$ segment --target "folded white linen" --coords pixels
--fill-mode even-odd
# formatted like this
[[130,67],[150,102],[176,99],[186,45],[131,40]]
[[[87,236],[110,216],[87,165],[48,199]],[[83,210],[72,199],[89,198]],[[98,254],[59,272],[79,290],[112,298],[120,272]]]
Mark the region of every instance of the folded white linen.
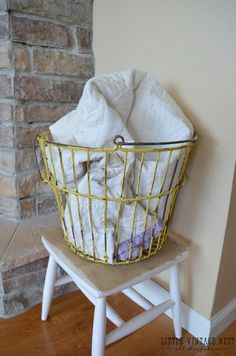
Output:
[[[193,127],[181,110],[157,80],[144,72],[137,70],[128,70],[121,72],[106,74],[92,78],[86,84],[81,98],[77,108],[52,125],[50,129],[54,141],[62,143],[88,147],[113,147],[113,140],[116,135],[122,135],[126,141],[155,142],[186,140],[191,139],[193,135]],[[83,197],[76,198],[73,194],[68,194],[64,218],[66,231],[71,242],[76,244],[85,253],[103,259],[105,250],[104,239],[104,201],[94,199],[89,202],[89,198]],[[76,166],[76,175],[73,171],[71,153],[63,148],[60,159],[57,149],[53,147],[51,156],[48,151],[49,163],[52,167],[52,156],[54,166],[57,173],[57,181],[59,185],[73,186],[77,184],[81,193],[104,197],[105,176],[104,169],[105,165],[103,152],[91,152],[89,156],[90,166],[88,175],[86,163],[88,158],[87,153],[74,150],[74,159]],[[119,227],[118,239],[119,243],[131,238],[132,233],[140,234],[144,229],[144,220],[148,229],[153,223],[153,215],[158,203],[156,199],[149,202],[141,201],[137,203],[122,204]],[[124,165],[124,153],[118,151],[108,155],[107,174],[107,197],[120,198]],[[154,179],[152,194],[159,194],[161,190],[170,188],[173,183],[177,153],[173,152],[169,160],[169,167],[166,173],[166,167],[169,155],[164,153],[160,156],[157,173]],[[107,227],[106,232],[108,260],[111,264],[114,258],[117,220],[119,208],[119,202],[107,202]],[[140,165],[139,157],[129,153],[125,178],[123,197],[135,197]],[[155,167],[156,155],[145,155],[138,192],[138,196],[149,196]],[[82,243],[81,227],[83,231],[85,244]],[[65,173],[63,177],[61,167],[62,162]],[[163,206],[158,211],[163,211],[165,203],[161,202]],[[92,239],[94,240],[95,250],[93,251]],[[88,179],[90,182],[91,191],[89,191]],[[90,212],[92,212],[92,227],[91,223]],[[134,213],[135,209],[134,225],[132,224]],[[166,175],[165,183],[162,178]]]
[[141,71],[137,70],[128,70],[115,73],[106,74],[92,78],[86,84],[81,98],[77,108],[65,116],[50,127],[51,132],[54,140],[61,143],[92,147],[113,147],[113,139],[118,133],[122,135],[126,141],[133,140],[144,142],[147,141],[155,142],[164,141],[173,141],[183,139],[190,139],[193,134],[193,127],[182,111],[156,79]]
[[[105,219],[104,212],[104,202],[97,200],[91,200],[91,202],[86,198],[80,197],[77,199],[75,195],[69,194],[68,202],[65,209],[65,224],[64,229],[71,242],[84,253],[97,258],[104,260],[107,258],[108,262],[112,264],[116,256],[116,237],[118,237],[117,243],[119,244],[129,239],[132,236],[136,236],[144,231],[144,224],[146,217],[146,212],[139,203],[134,209],[134,203],[124,204],[121,211],[118,231],[118,235],[116,235],[116,225],[117,218],[119,207],[119,203],[110,201],[107,203],[106,228],[106,233],[105,235],[104,226]],[[153,222],[151,215],[148,213],[146,222],[148,227],[151,227]],[[91,222],[89,213],[91,207],[92,213],[92,222]],[[134,227],[132,224],[134,212],[135,208]],[[80,209],[78,210],[78,199]],[[94,241],[94,251],[93,248],[93,239]],[[106,248],[105,245],[105,237],[106,239]],[[81,231],[83,231],[83,237],[82,235]]]

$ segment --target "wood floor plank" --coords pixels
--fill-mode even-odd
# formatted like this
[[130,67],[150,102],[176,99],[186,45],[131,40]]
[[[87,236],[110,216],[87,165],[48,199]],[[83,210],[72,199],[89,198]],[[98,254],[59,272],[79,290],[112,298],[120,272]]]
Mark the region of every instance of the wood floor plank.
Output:
[[[0,356],[71,356],[75,355],[82,356],[89,356],[91,351],[91,345],[93,314],[94,307],[81,292],[74,292],[54,300],[50,312],[50,316],[46,322],[42,322],[40,318],[41,304],[35,307],[23,314],[11,319],[0,319]],[[193,337],[185,331],[183,334],[182,345],[178,345],[177,341],[174,337],[174,332],[172,322],[167,316],[163,315],[149,324],[134,333],[123,339],[106,347],[106,356],[170,356],[174,355],[183,356],[236,356],[236,345],[215,345],[211,351],[202,345],[188,345],[188,341]],[[109,298],[109,303],[118,311],[125,321],[140,313],[143,310],[123,295],[120,294]],[[236,321],[221,335],[226,341],[231,337],[232,342],[236,343]],[[114,329],[113,323],[107,321],[107,333]]]

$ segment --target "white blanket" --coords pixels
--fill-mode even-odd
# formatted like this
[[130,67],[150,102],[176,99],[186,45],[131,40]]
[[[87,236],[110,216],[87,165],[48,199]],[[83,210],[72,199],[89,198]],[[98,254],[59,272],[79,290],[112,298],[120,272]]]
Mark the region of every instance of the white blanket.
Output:
[[[147,142],[155,142],[185,140],[192,138],[193,134],[193,127],[181,110],[156,79],[138,69],[125,71],[98,76],[91,79],[86,83],[83,93],[77,108],[51,126],[50,130],[54,141],[62,143],[88,147],[113,147],[113,140],[116,135],[122,135],[126,141]],[[80,197],[78,201],[74,195],[69,194],[65,210],[65,226],[69,239],[87,254],[93,255],[92,238],[94,241],[96,258],[104,259],[104,201],[94,200],[90,204],[87,198]],[[52,157],[59,185],[74,186],[78,184],[80,193],[88,194],[88,175],[86,166],[87,156],[86,152],[75,151],[74,158],[76,165],[76,173],[73,169],[71,152],[66,149],[62,150],[61,161],[57,150],[53,149],[50,154],[47,150],[49,163],[52,168]],[[133,203],[123,205],[121,210],[118,239],[119,243],[144,230],[147,202],[143,201],[135,207]],[[107,197],[120,198],[122,182],[124,161],[124,153],[119,152],[108,156],[108,182]],[[91,194],[104,197],[104,153],[97,152],[90,154],[90,170]],[[113,264],[115,246],[115,234],[119,204],[115,202],[107,202],[107,228],[106,232],[108,261]],[[123,197],[134,196],[140,162],[134,154],[130,154],[128,158]],[[146,156],[144,161],[138,194],[148,196],[150,189],[156,156]],[[167,155],[162,153],[152,194],[159,194],[161,187],[161,183],[166,165]],[[166,188],[170,184],[173,175],[176,155],[172,154],[166,180]],[[153,214],[157,204],[152,200],[148,207],[146,227],[152,226]],[[82,244],[81,227],[84,235],[85,245]],[[65,173],[64,178],[61,169],[61,162],[63,163]],[[92,231],[89,211],[92,211]],[[134,227],[131,226],[135,210]]]

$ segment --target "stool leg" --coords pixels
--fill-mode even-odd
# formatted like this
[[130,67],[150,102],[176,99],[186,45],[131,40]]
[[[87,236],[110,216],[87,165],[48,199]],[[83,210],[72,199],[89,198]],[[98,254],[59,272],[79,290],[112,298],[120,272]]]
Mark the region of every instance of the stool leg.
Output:
[[171,298],[175,303],[172,308],[172,316],[174,325],[175,335],[176,338],[181,338],[182,334],[182,330],[181,309],[181,299],[180,295],[179,278],[179,269],[178,264],[177,264],[170,268],[169,272],[169,276],[170,296]]
[[105,349],[106,331],[106,299],[105,297],[103,298],[97,298],[96,300],[94,314],[93,328],[92,341],[92,356],[103,356],[104,354]]
[[44,322],[47,319],[52,299],[54,287],[56,279],[57,268],[57,264],[54,258],[50,255],[49,258],[46,274],[44,285],[43,295],[42,302],[42,307],[41,318]]

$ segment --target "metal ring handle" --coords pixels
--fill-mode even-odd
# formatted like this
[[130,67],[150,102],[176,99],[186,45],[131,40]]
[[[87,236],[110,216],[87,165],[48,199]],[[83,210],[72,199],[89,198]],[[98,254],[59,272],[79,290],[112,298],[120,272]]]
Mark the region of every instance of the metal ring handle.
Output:
[[115,136],[115,137],[113,141],[114,144],[119,145],[123,145],[125,141],[123,136],[122,135],[119,135]]

